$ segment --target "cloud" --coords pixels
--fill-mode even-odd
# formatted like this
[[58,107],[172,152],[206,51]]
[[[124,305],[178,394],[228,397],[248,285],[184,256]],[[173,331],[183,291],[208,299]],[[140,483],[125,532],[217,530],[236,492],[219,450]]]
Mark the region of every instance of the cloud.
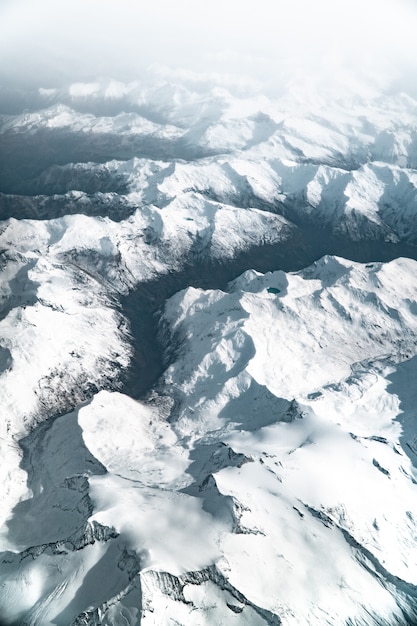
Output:
[[2,83],[49,87],[79,81],[91,81],[101,77],[110,77],[125,81],[139,79],[149,67],[157,65],[172,69],[204,74],[211,73],[237,75],[265,84],[272,88],[274,84],[315,77],[333,79],[342,73],[357,76],[367,75],[377,80],[397,80],[413,68],[417,58],[414,31],[417,15],[415,4],[409,0],[232,0],[160,0],[59,0],[4,0],[0,5],[0,79]]

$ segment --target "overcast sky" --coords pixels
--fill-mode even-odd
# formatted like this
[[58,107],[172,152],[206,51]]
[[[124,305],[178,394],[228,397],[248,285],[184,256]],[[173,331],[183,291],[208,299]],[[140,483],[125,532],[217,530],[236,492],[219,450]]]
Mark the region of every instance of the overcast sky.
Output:
[[0,0],[0,82],[45,87],[106,77],[128,80],[138,79],[149,66],[200,73],[237,74],[272,85],[291,76],[304,78],[324,75],[333,78],[343,71],[359,76],[367,74],[377,80],[409,79],[417,64],[417,1],[411,0],[95,0]]

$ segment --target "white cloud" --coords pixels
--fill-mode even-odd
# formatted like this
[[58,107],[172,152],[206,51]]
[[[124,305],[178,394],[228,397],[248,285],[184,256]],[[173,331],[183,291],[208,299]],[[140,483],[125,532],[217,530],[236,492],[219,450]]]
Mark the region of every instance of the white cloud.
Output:
[[6,1],[0,4],[0,79],[48,86],[77,81],[92,81],[101,76],[132,80],[140,77],[145,68],[155,64],[190,72],[236,74],[268,84],[314,76],[333,78],[340,73],[396,78],[415,63],[417,49],[414,33],[417,16],[416,4],[408,0],[241,0],[154,0],[146,2],[139,0],[23,0]]

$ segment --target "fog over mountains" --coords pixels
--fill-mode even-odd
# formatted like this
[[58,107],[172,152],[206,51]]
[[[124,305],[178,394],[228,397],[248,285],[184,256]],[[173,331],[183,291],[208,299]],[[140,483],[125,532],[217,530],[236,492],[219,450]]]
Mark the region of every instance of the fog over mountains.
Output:
[[0,7],[0,240],[1,262],[0,301],[0,625],[19,626],[173,625],[409,626],[417,623],[417,178],[416,9],[412,1],[346,2],[287,0],[203,5],[194,1],[136,3],[5,0]]

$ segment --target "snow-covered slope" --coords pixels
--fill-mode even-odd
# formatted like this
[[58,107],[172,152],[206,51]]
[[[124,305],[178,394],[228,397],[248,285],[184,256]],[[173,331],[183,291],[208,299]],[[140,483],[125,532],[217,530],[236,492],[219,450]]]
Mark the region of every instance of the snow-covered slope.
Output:
[[138,623],[139,614],[150,623],[323,624],[367,623],[372,624],[412,623],[415,618],[415,536],[417,519],[413,414],[415,393],[409,379],[414,377],[417,349],[417,263],[406,259],[367,266],[329,256],[295,274],[245,272],[224,291],[187,288],[170,299],[165,308],[161,328],[170,364],[148,404],[139,403],[122,394],[103,391],[72,413],[55,419],[48,428],[39,428],[22,441],[23,461],[31,491],[15,508],[6,525],[2,563],[2,610],[11,619],[37,624]]
[[294,229],[280,216],[264,213],[256,209],[236,211],[229,207],[208,201],[191,211],[163,211],[152,205],[145,211],[138,211],[126,220],[117,224],[109,219],[76,215],[43,222],[11,219],[3,223],[0,244],[3,251],[3,280],[1,286],[1,352],[0,391],[4,413],[0,446],[3,459],[1,507],[2,522],[6,520],[14,506],[26,491],[25,475],[20,466],[21,452],[16,442],[38,423],[76,406],[103,388],[117,389],[121,387],[133,353],[130,326],[121,308],[120,298],[136,285],[173,271],[192,261],[208,264],[230,260],[242,250],[267,242],[280,244],[292,242]]

